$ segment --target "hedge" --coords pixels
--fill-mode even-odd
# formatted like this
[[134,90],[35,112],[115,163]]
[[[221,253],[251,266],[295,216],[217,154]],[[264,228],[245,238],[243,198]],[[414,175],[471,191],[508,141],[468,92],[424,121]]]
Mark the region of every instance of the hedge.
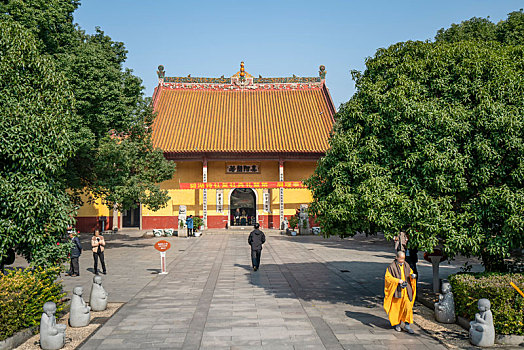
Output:
[[19,331],[28,328],[38,326],[41,318],[43,304],[48,301],[54,301],[57,305],[57,313],[61,312],[64,308],[64,298],[67,293],[63,293],[61,283],[56,281],[59,272],[59,268],[51,268],[45,269],[38,267],[34,269],[20,269],[8,271],[6,275],[0,275],[0,341],[4,340]]
[[512,274],[508,273],[460,273],[448,277],[453,289],[457,316],[458,315],[473,321],[476,312],[478,312],[477,303],[480,298],[490,299],[496,333],[502,335],[524,335],[524,298],[509,284],[513,281],[521,290],[524,289],[524,275],[516,273]]

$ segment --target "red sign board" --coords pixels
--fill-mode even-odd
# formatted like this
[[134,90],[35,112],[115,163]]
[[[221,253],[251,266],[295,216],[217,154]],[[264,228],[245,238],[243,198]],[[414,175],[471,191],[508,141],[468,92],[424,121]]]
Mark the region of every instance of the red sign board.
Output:
[[164,240],[162,240],[157,242],[156,242],[154,246],[158,251],[163,252],[171,248],[169,247],[171,246],[169,242]]
[[307,188],[301,181],[259,181],[257,182],[211,182],[201,183],[203,182],[195,183],[180,183],[180,189],[210,189],[233,188]]

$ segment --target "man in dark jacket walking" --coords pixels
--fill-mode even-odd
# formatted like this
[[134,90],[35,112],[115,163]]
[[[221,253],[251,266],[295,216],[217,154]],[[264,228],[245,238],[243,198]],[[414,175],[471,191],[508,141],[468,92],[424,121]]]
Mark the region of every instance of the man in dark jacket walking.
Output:
[[79,258],[81,254],[82,250],[81,244],[79,239],[77,236],[75,231],[71,229],[68,229],[69,237],[71,238],[72,246],[70,254],[70,258],[71,260],[70,265],[70,269],[69,274],[71,277],[75,277],[79,276]]
[[262,246],[265,242],[265,236],[263,232],[259,230],[259,224],[255,222],[254,226],[254,230],[250,234],[248,239],[248,243],[251,247],[251,251],[252,263],[254,271],[255,271],[259,268],[262,248]]

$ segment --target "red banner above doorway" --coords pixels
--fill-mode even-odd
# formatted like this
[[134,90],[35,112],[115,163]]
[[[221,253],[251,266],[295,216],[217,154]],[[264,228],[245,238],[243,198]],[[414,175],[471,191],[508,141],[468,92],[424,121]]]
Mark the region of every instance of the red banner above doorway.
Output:
[[273,181],[267,182],[227,182],[187,183],[180,183],[180,189],[211,189],[234,188],[307,188],[301,181]]

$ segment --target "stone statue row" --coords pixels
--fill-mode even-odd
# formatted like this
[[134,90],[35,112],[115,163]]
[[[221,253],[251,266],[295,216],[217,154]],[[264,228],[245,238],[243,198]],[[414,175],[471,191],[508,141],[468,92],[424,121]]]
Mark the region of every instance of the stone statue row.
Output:
[[[478,307],[479,313],[476,313],[475,320],[470,322],[469,339],[472,344],[481,347],[488,347],[494,345],[495,337],[495,332],[492,313],[490,309],[490,301],[487,299],[480,299],[478,302]],[[439,296],[439,301],[435,305],[435,319],[441,323],[455,323],[456,319],[453,293],[451,291],[451,285],[448,283],[442,283],[442,292]]]
[[[75,328],[87,326],[90,321],[91,311],[104,311],[107,307],[108,294],[104,289],[102,285],[102,279],[100,275],[94,276],[90,297],[89,307],[83,299],[83,287],[75,287],[72,294],[69,317],[69,325]],[[56,314],[56,304],[53,302],[46,302],[43,307],[43,312],[40,325],[40,345],[43,350],[54,350],[61,349],[65,343],[65,337],[66,325],[56,323],[55,312]]]

